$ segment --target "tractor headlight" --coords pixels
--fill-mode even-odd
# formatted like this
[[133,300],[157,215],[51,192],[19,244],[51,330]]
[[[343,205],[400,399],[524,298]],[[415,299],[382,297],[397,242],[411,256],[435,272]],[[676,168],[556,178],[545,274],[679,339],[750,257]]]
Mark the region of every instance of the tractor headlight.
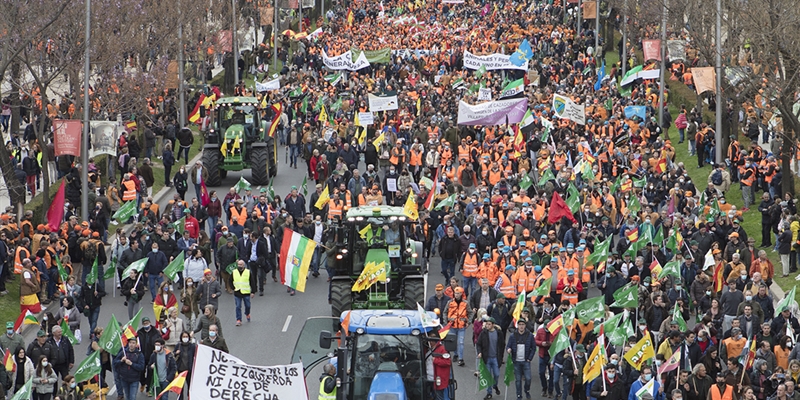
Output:
[[410,247],[406,249],[406,251],[407,253],[411,253],[412,251],[412,250]]
[[338,260],[342,260],[343,256],[340,254],[336,256],[337,261]]
[[418,258],[418,253],[412,253],[412,258],[416,258],[414,259]]
[[361,216],[357,217],[356,216],[356,221],[364,221],[364,217],[359,217]]
[[411,335],[415,336],[419,336],[421,332],[420,331],[419,329],[414,329],[411,331]]
[[344,248],[342,250],[341,248],[341,252],[342,254],[346,254],[348,253],[348,249]]
[[364,334],[365,330],[362,328],[357,328],[356,331],[356,333],[360,335],[363,334]]
[[352,222],[356,220],[355,218],[351,217],[349,217],[348,220],[350,222]]
[[389,221],[393,222],[397,221],[398,218],[395,216],[393,216],[389,218]]

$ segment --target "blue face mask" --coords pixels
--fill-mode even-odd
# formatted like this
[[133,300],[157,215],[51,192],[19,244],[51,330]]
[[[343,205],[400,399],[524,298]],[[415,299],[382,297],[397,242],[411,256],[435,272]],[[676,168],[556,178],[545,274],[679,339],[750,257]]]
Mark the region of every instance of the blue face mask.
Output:
[[209,331],[209,337],[214,337],[216,336],[216,332],[214,331]]
[[645,381],[650,381],[652,378],[652,374],[646,374],[644,375]]

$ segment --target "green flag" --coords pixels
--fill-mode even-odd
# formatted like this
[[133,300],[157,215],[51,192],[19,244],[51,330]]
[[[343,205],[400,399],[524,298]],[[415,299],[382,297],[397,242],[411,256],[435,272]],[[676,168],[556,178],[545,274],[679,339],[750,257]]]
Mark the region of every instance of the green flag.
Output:
[[97,281],[99,272],[98,271],[98,258],[96,257],[94,261],[93,265],[89,273],[86,277],[86,283],[89,285],[94,285]]
[[613,106],[613,99],[610,97],[609,97],[604,104],[604,107],[608,110],[612,110]]
[[678,326],[680,331],[682,332],[686,332],[688,328],[686,322],[683,317],[678,307],[677,301],[673,310],[673,320]]
[[555,180],[555,176],[550,168],[546,168],[542,175],[539,179],[538,184],[539,187],[544,186],[547,182],[551,180]]
[[663,266],[661,271],[658,275],[658,279],[661,279],[667,275],[671,275],[678,279],[682,278],[681,277],[680,268],[680,262],[676,260],[667,263]]
[[173,223],[173,224],[180,235],[182,236],[185,230],[185,224],[186,218],[185,216]]
[[783,299],[779,301],[779,302],[775,308],[775,318],[785,309],[789,308],[796,303],[795,300],[796,286],[794,286],[791,291],[788,292]]
[[84,382],[89,380],[100,373],[101,371],[100,351],[97,350],[83,360],[77,368],[74,375],[76,382]]
[[10,400],[28,400],[32,399],[32,384],[34,377],[31,377],[23,386],[23,387],[16,391],[16,392]]
[[159,389],[160,383],[157,371],[157,363],[154,363],[153,366],[152,378],[151,389],[150,395],[154,397],[160,392],[160,387]]
[[326,81],[333,86],[335,86],[342,78],[342,71],[337,73],[324,76],[325,81]]
[[240,179],[235,186],[235,188],[236,192],[240,192],[244,190],[249,190],[251,189],[251,185],[244,177],[240,177]]
[[610,189],[610,193],[613,194],[615,194],[619,189],[621,185],[621,178],[619,175],[612,185]]
[[707,201],[707,198],[706,193],[704,190],[701,194],[698,204],[700,205],[698,206],[704,207]]
[[125,223],[132,217],[136,214],[136,201],[128,201],[123,204],[114,214],[112,217],[115,220],[121,223]]
[[570,346],[570,341],[569,337],[567,333],[568,329],[566,329],[566,320],[564,320],[565,324],[565,327],[559,330],[558,333],[553,341],[549,351],[551,358],[555,358],[556,354],[564,350]]
[[[595,243],[594,251],[587,257],[585,261],[587,266],[594,265],[598,265],[602,262],[607,261],[610,255],[613,236],[609,236],[607,239],[600,243]],[[596,241],[600,239],[599,238],[594,240]]]
[[662,247],[664,242],[664,238],[662,228],[660,225],[656,230],[656,232],[652,240],[652,242],[658,245],[658,247]]
[[647,180],[645,176],[641,177],[643,178],[637,179],[632,179],[632,184],[634,187],[643,188],[646,186],[647,182]]
[[540,286],[532,291],[528,296],[528,298],[535,298],[539,296],[548,296],[551,288],[553,277],[551,277],[542,282]]
[[55,254],[55,260],[57,265],[59,277],[62,282],[67,282],[69,275],[65,268],[63,266],[57,254]]
[[184,269],[185,252],[181,251],[178,256],[173,259],[163,271],[164,276],[166,276],[170,281],[175,282],[178,277],[178,272],[182,272]]
[[597,334],[602,326],[605,332],[609,333],[618,327],[618,326],[622,320],[624,313],[620,313],[606,320],[603,324],[599,324],[594,328],[593,333]]
[[305,175],[301,187],[301,189],[304,197],[308,195],[307,181],[307,177]]
[[451,208],[455,205],[456,199],[456,194],[452,194],[445,199],[440,202],[439,204],[434,207],[434,210],[439,210],[446,206],[450,207]]
[[708,216],[715,217],[722,215],[724,215],[719,206],[719,203],[717,199],[714,199],[712,203],[711,204],[708,214]]
[[578,303],[575,308],[575,313],[578,319],[584,324],[591,320],[598,318],[602,318],[605,316],[604,299],[603,295],[597,297],[583,300]]
[[520,188],[527,190],[529,187],[533,185],[533,182],[529,174],[526,172],[522,177],[520,180],[519,184]]
[[98,346],[110,354],[115,355],[118,353],[121,348],[121,344],[120,339],[121,331],[119,323],[114,315],[112,313],[112,317],[104,330],[98,342]]
[[[632,332],[632,327],[629,318],[624,317],[620,324],[617,328],[610,331],[606,330],[607,336],[609,341],[616,346],[623,346],[625,341],[629,338],[628,334],[629,328]],[[633,333],[630,334],[633,335]]]
[[129,276],[130,272],[134,270],[141,274],[147,264],[148,258],[144,258],[131,263],[123,272],[123,278],[127,278]]
[[270,201],[276,198],[276,195],[274,191],[273,185],[274,177],[272,177],[268,185],[267,192],[270,199]]
[[482,358],[479,358],[479,385],[478,383],[479,390],[482,390],[495,385],[494,379],[484,362]]
[[513,359],[511,354],[508,354],[504,374],[504,382],[506,386],[515,380],[514,367]]
[[670,234],[668,241],[667,239],[666,248],[670,250],[674,254],[675,254],[679,253],[678,242],[675,234]]
[[332,104],[331,104],[330,108],[331,112],[335,112],[341,109],[342,105],[342,100],[340,97],[337,101]]
[[324,96],[320,96],[314,106],[313,110],[315,111],[319,111],[323,105],[324,101]]
[[483,65],[481,65],[479,69],[476,70],[474,74],[475,74],[476,77],[481,78],[483,74],[487,72],[487,70],[485,66]]
[[580,207],[580,196],[579,192],[575,186],[571,182],[567,189],[567,194],[566,203],[570,209],[573,214],[579,211]]
[[62,319],[60,325],[61,330],[62,328],[63,336],[65,337],[69,340],[70,344],[74,346],[78,344],[77,340],[72,332],[69,327],[66,319]]
[[102,278],[103,278],[104,281],[113,277],[117,271],[115,266],[116,262],[116,258],[112,258],[112,260],[111,264],[108,269],[105,270]]
[[308,96],[305,96],[302,101],[300,111],[304,114],[306,114],[308,109]]
[[237,262],[235,261],[228,265],[225,269],[227,273],[232,274],[233,272],[237,267]]
[[637,196],[633,195],[630,199],[628,206],[629,211],[633,213],[638,213],[641,209],[641,205],[639,200]]
[[638,308],[638,287],[635,285],[626,285],[616,291],[613,295],[615,302],[609,307],[622,308]]

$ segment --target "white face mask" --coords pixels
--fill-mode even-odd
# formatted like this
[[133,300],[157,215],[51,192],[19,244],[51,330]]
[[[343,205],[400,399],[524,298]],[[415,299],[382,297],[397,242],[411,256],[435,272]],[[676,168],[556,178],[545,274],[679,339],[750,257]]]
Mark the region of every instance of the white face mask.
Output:
[[182,342],[184,343],[188,343],[190,339],[188,337],[184,337],[183,339],[182,337]]
[[162,347],[157,345],[154,348],[156,352],[160,352]]

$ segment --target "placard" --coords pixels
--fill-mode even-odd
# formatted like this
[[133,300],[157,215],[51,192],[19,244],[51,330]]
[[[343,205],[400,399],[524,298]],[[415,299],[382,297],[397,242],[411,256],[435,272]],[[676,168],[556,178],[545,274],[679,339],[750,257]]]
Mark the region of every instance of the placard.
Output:
[[374,124],[374,114],[371,112],[359,112],[358,114],[360,125],[365,127],[369,125]]
[[489,88],[480,88],[479,91],[478,96],[478,100],[481,101],[491,101],[492,99],[492,90]]
[[556,116],[563,119],[568,119],[581,125],[585,125],[585,106],[582,104],[578,104],[574,102],[569,98],[561,95],[555,94],[553,98],[553,109]]
[[660,40],[656,39],[651,40],[642,40],[643,54],[644,61],[654,60],[661,61],[660,52]]
[[54,138],[55,156],[67,155],[80,156],[81,151],[82,123],[80,120],[53,120],[54,132]]
[[681,40],[667,40],[667,50],[670,60],[686,60],[685,41]]
[[459,102],[458,116],[457,123],[460,125],[485,125],[489,126],[507,124],[515,124],[520,122],[527,110],[528,104],[527,98],[516,99],[500,100],[487,102],[476,105],[471,105],[462,101]]
[[528,70],[528,61],[518,67],[510,62],[510,55],[498,54],[497,53],[484,56],[478,56],[464,50],[463,63],[464,68],[477,70],[484,66],[486,70],[500,70],[505,69],[524,70]]
[[307,391],[303,374],[303,368],[302,363],[273,366],[252,366],[229,354],[204,345],[197,345],[189,396],[193,400],[247,400],[295,399],[308,400]]
[[168,64],[165,82],[165,87],[169,89],[177,89],[179,86],[179,78],[178,63],[174,60],[170,60]]
[[273,25],[274,23],[274,7],[268,6],[262,6],[259,10],[261,24],[262,26]]
[[701,94],[708,91],[715,93],[716,83],[716,72],[714,67],[696,67],[691,69],[693,77],[694,84],[697,94]]
[[398,110],[398,99],[396,95],[390,96],[377,96],[369,93],[368,98],[369,104],[369,108],[370,112],[386,111],[391,110]]
[[586,1],[582,3],[583,17],[585,20],[592,19],[596,18],[597,5],[596,1]]
[[220,53],[221,52],[232,52],[232,41],[233,43],[232,35],[232,31],[228,30],[219,31],[216,38]]
[[90,121],[91,139],[91,148],[89,152],[89,157],[95,157],[99,155],[106,154],[116,156],[116,148],[119,137],[124,128],[115,121]]

